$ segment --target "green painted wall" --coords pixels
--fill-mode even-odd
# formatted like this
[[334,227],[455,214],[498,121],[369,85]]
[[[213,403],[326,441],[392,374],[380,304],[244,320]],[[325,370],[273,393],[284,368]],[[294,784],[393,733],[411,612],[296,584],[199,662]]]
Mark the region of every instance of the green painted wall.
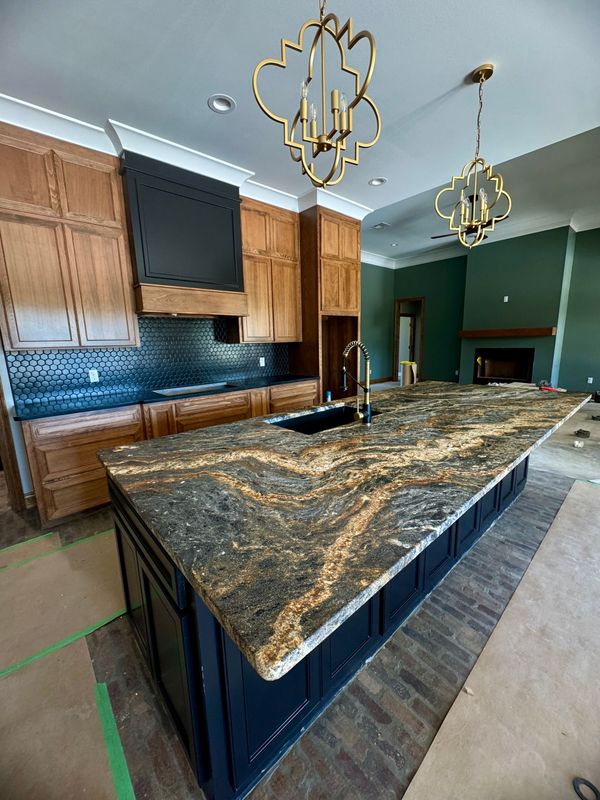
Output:
[[[558,326],[563,290],[563,280],[570,237],[570,227],[564,227],[484,245],[469,252],[467,260],[463,329],[469,329]],[[533,381],[550,380],[558,362],[560,353],[555,351],[556,337],[538,337],[531,339],[510,340],[474,339],[462,340],[460,379],[462,383],[472,383],[475,347],[536,347]],[[506,304],[503,299],[506,294],[510,298]]]
[[455,371],[459,369],[460,353],[460,340],[457,335],[462,326],[463,310],[465,289],[466,255],[452,258],[395,270],[395,298],[424,296],[424,329],[422,379],[453,381],[457,380]]
[[[600,228],[576,234],[571,280],[559,378],[561,386],[572,390],[591,391],[600,390]],[[593,377],[594,381],[592,385],[587,384],[587,376]]]
[[361,339],[368,348],[371,358],[372,379],[376,380],[391,377],[394,346],[393,340],[394,332],[394,270],[362,263],[361,276]]

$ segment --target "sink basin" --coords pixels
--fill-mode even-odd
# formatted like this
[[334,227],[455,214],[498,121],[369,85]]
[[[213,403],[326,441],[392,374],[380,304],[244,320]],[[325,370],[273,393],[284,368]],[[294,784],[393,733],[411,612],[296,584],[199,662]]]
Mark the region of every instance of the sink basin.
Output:
[[217,382],[219,383],[214,383],[191,386],[170,388],[158,390],[153,390],[153,393],[167,397],[205,392],[218,391],[228,388],[236,388],[236,385],[226,382]]
[[[298,432],[306,435],[310,435],[352,423],[357,421],[353,418],[356,411],[356,406],[343,405],[318,411],[311,412],[287,419],[273,420],[265,420],[266,423]],[[372,417],[380,413],[372,410]]]

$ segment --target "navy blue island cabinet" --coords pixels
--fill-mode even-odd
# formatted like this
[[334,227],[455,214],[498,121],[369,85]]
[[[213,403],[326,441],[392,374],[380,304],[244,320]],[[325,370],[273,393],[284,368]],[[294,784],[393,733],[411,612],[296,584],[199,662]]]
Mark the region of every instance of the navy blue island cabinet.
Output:
[[162,548],[119,488],[110,481],[114,521],[128,614],[142,656],[178,732],[197,779],[209,800],[233,800],[245,796],[365,663],[524,488],[527,478],[528,459],[523,460],[340,626],[330,636],[280,679],[266,682],[254,670]]

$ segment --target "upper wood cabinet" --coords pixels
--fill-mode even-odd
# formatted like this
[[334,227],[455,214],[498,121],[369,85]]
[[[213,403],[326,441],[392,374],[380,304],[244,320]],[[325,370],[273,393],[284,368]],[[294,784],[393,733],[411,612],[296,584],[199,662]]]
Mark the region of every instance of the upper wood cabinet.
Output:
[[57,221],[23,217],[0,212],[0,289],[2,293],[2,313],[0,320],[4,342],[7,349],[27,349],[43,347],[71,347],[79,345],[70,272],[62,225]]
[[61,152],[55,154],[56,170],[63,216],[68,219],[121,227],[123,223],[122,198],[117,164],[105,164]]
[[244,198],[241,205],[242,233],[242,247],[244,255],[244,283],[248,298],[248,316],[241,320],[239,327],[239,342],[297,342],[302,340],[302,324],[299,252],[299,221],[298,214]]
[[1,306],[0,323],[6,350],[138,345],[139,340],[133,300],[132,273],[118,169],[119,159],[11,126],[0,123],[0,292]]
[[71,225],[66,225],[65,229],[72,270],[73,286],[76,305],[80,341],[83,346],[123,346],[136,344],[137,332],[130,281],[130,269],[124,237],[119,229]]
[[320,210],[320,257],[354,261],[360,261],[360,223],[332,212]]

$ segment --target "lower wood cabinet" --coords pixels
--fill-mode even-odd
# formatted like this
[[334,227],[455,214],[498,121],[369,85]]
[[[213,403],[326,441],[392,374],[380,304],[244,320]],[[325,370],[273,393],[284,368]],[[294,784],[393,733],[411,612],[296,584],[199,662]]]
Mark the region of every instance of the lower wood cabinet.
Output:
[[44,523],[104,504],[109,502],[106,474],[96,455],[99,450],[142,440],[144,436],[141,408],[138,404],[112,410],[87,412],[40,419],[23,423],[23,430],[40,518]]
[[296,410],[313,405],[318,404],[319,384],[318,380],[286,384],[271,387],[270,392],[270,413],[279,413]]
[[176,429],[178,433],[196,429],[250,418],[251,414],[250,398],[247,391],[232,392],[210,397],[200,397],[187,400],[175,401],[175,411]]

